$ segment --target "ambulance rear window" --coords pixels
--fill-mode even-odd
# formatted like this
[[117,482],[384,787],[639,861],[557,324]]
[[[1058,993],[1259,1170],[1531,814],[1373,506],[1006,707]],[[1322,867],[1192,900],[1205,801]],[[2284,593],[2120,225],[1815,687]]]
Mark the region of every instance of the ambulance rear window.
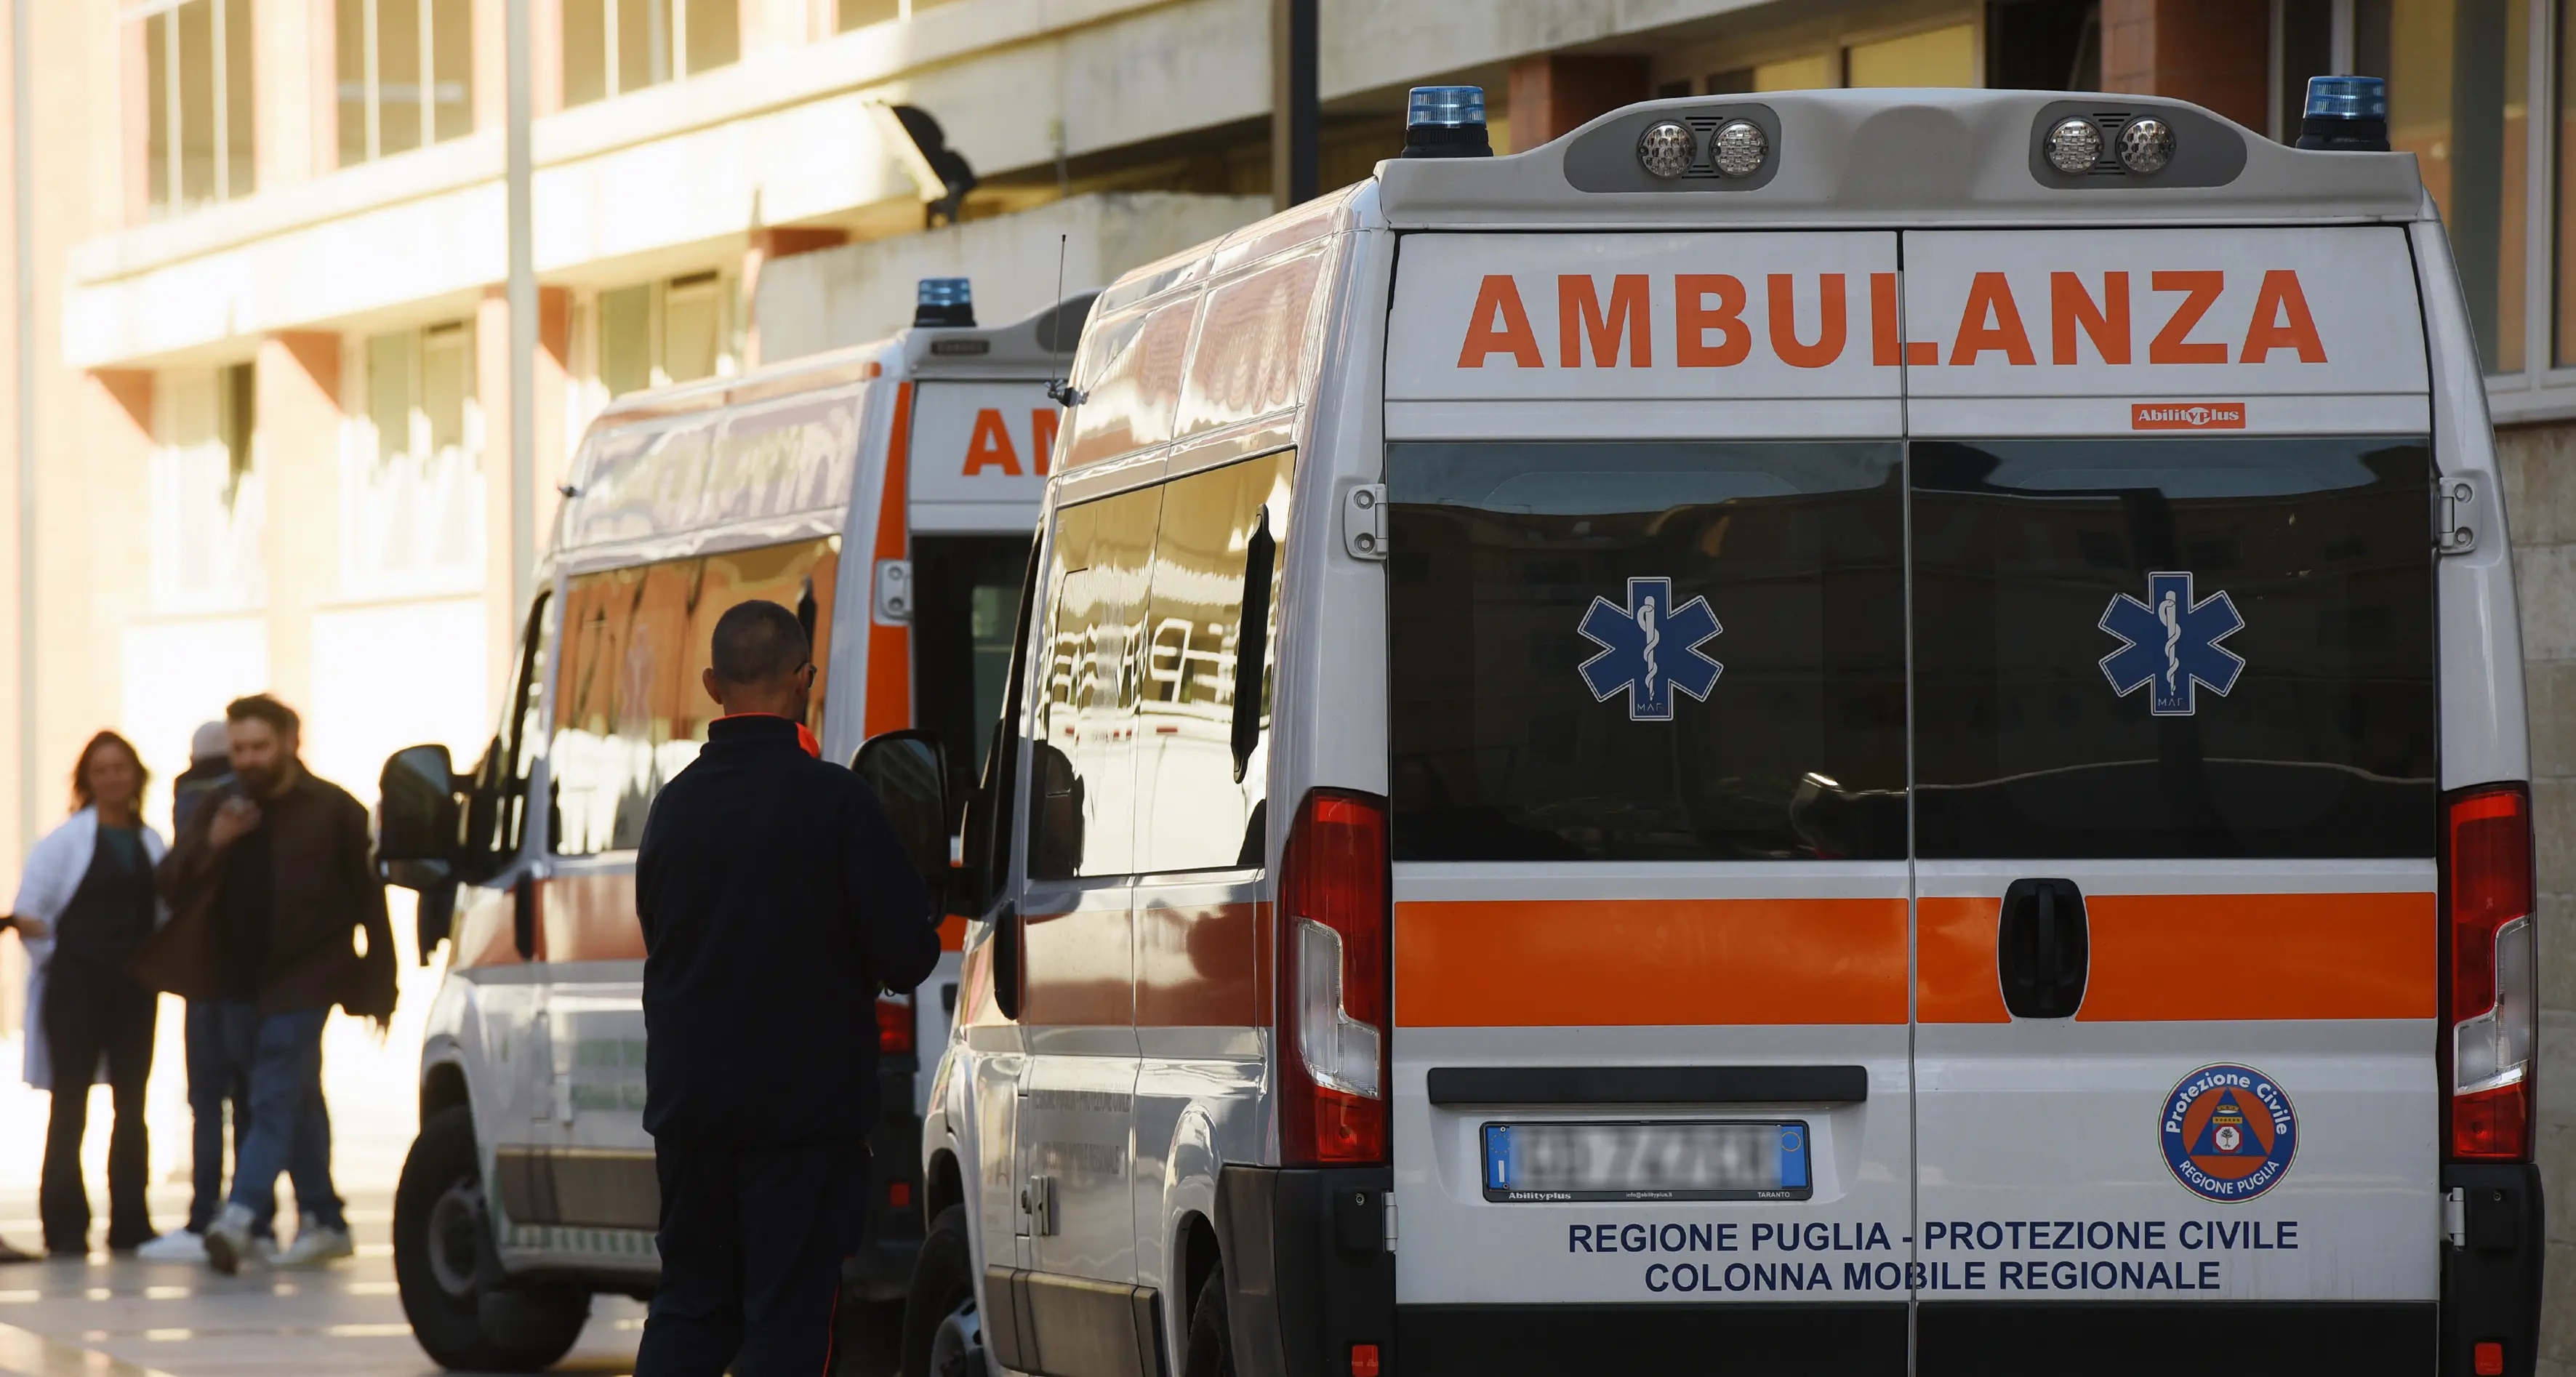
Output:
[[1912,450],[1917,854],[1927,858],[2427,857],[2435,840],[2437,726],[2428,447],[2420,438],[2173,437],[1916,444]]
[[1393,855],[1403,861],[1716,860],[1905,856],[1902,447],[1894,443],[1476,442],[1389,446]]

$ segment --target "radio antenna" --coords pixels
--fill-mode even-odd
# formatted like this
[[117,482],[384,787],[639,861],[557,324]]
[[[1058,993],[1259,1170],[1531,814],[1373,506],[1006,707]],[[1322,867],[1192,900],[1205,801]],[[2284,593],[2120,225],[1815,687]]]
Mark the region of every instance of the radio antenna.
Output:
[[1049,318],[1050,350],[1054,357],[1056,377],[1047,386],[1047,395],[1060,406],[1069,408],[1080,405],[1087,400],[1087,394],[1071,386],[1068,373],[1064,366],[1064,285],[1069,233],[1060,233],[1058,288],[1055,310]]

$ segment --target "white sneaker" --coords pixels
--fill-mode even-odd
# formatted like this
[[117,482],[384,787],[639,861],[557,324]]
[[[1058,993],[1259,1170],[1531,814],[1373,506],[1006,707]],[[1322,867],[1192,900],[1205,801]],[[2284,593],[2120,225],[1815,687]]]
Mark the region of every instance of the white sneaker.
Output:
[[258,1235],[250,1240],[245,1259],[250,1264],[264,1267],[273,1266],[279,1251],[275,1238],[271,1235]]
[[346,1228],[331,1228],[321,1225],[315,1215],[307,1213],[301,1216],[298,1232],[290,1243],[276,1255],[274,1266],[282,1269],[316,1267],[355,1255],[353,1244]]
[[223,1275],[236,1275],[243,1257],[250,1251],[250,1238],[254,1217],[248,1207],[238,1203],[229,1203],[202,1237],[208,1265]]
[[142,1244],[136,1251],[136,1257],[143,1261],[169,1263],[201,1263],[207,1260],[208,1254],[203,1235],[183,1229],[163,1234]]

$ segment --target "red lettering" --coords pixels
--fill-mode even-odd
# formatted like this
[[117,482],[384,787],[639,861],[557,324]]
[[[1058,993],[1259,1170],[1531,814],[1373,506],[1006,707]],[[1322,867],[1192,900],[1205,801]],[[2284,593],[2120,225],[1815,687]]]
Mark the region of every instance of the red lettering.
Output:
[[1898,366],[1903,360],[1900,317],[1896,273],[1872,273],[1870,279],[1873,347],[1872,364],[1879,367]]
[[1843,352],[1847,337],[1846,304],[1846,277],[1842,274],[1821,274],[1820,282],[1822,322],[1818,340],[1812,347],[1798,341],[1795,322],[1794,280],[1791,274],[1771,274],[1768,280],[1770,332],[1775,353],[1785,362],[1800,368],[1820,368],[1835,362]]
[[1460,368],[1481,368],[1489,354],[1508,353],[1518,367],[1535,369],[1545,366],[1513,276],[1493,273],[1482,279],[1458,362]]
[[2238,362],[2263,363],[2275,348],[2293,348],[2302,363],[2323,363],[2328,361],[2295,270],[2270,270],[2264,276]]
[[1035,473],[1043,477],[1051,471],[1052,450],[1056,442],[1062,413],[1057,407],[1050,405],[1035,409],[1032,414],[1032,444]]
[[1560,365],[1569,369],[1583,366],[1583,342],[1588,335],[1594,364],[1603,367],[1618,367],[1621,331],[1627,334],[1628,367],[1651,367],[1647,276],[1640,274],[1615,274],[1607,312],[1597,296],[1594,278],[1587,274],[1559,276]]
[[2106,364],[2126,365],[2133,361],[2127,272],[2107,272],[2104,276],[2103,300],[2097,305],[2076,273],[2055,271],[2051,277],[2053,364],[2072,365],[2079,362],[2076,332],[2080,325]]
[[2227,363],[2227,351],[2222,343],[2189,343],[2187,337],[2225,288],[2223,271],[2201,271],[2154,271],[2149,280],[2155,292],[2181,292],[2187,295],[2149,344],[2150,365]]
[[[1675,277],[1678,333],[1677,356],[1680,367],[1725,367],[1743,363],[1750,354],[1751,334],[1740,318],[1746,303],[1746,288],[1737,277],[1720,274],[1684,274]],[[1707,338],[1708,330],[1720,331],[1720,341],[1712,345]],[[1713,293],[1718,303],[1712,308],[1706,302]]]
[[964,476],[974,477],[987,468],[998,467],[1008,476],[1022,475],[1022,467],[999,411],[990,407],[978,411],[970,439],[963,470]]
[[2002,351],[2012,365],[2035,365],[2036,361],[2005,273],[1981,272],[1974,275],[1948,362],[1954,366],[1973,364],[1983,351]]

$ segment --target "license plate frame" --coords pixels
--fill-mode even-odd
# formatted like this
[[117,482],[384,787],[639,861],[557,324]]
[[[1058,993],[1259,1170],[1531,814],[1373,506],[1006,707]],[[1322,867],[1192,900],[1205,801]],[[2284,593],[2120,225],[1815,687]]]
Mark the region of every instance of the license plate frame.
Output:
[[[1792,1119],[1642,1119],[1634,1120],[1489,1120],[1479,1128],[1480,1174],[1485,1200],[1495,1203],[1663,1202],[1668,1201],[1799,1201],[1813,1198],[1812,1133],[1807,1121]],[[1668,1136],[1672,1149],[1697,1153],[1700,1179],[1646,1179],[1637,1172],[1657,1133]],[[1625,1168],[1599,1161],[1600,1152],[1621,1152],[1623,1136],[1637,1139]],[[1766,1175],[1747,1153],[1769,1156],[1773,1169]],[[1712,1152],[1737,1159],[1711,1164],[1706,1157]],[[1587,1160],[1569,1165],[1563,1155],[1570,1152]]]

